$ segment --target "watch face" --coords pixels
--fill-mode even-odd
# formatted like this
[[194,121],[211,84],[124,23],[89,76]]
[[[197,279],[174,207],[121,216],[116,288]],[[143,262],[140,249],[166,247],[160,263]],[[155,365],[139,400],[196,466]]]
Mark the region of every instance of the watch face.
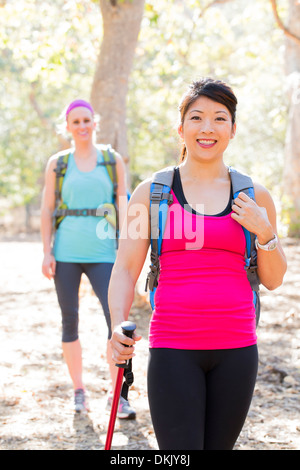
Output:
[[277,241],[275,240],[271,242],[268,248],[270,252],[271,251],[275,249],[277,245]]

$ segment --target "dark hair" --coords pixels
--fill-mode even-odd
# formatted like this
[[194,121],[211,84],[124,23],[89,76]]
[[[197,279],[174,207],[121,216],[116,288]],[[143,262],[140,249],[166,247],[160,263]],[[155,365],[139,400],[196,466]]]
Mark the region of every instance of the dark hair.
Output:
[[[215,80],[211,78],[204,78],[193,82],[192,82],[182,98],[179,107],[181,122],[183,126],[185,116],[190,106],[201,96],[205,96],[214,101],[222,104],[228,108],[232,118],[232,124],[234,124],[236,119],[236,113],[237,99],[232,90],[227,84],[219,80]],[[181,161],[183,161],[186,153],[186,148],[184,144],[181,153]]]

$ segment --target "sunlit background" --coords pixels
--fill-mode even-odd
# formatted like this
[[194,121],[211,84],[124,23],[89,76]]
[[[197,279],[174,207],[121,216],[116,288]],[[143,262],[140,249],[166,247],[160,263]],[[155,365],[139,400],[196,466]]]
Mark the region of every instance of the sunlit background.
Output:
[[[229,0],[225,1],[197,0],[150,0],[145,2],[145,9],[136,50],[133,68],[130,75],[127,99],[127,132],[131,191],[144,177],[150,176],[153,171],[178,160],[179,142],[176,130],[178,102],[190,81],[200,76],[210,76],[224,80],[232,86],[238,97],[237,136],[227,151],[226,162],[246,171],[270,190],[278,205],[281,233],[286,235],[290,219],[286,211],[295,203],[288,196],[283,183],[283,169],[285,165],[285,144],[288,122],[289,100],[287,90],[286,56],[288,52],[285,35],[276,22],[270,0]],[[79,97],[90,99],[91,89],[103,36],[100,4],[98,0],[53,0],[49,2],[38,0],[2,0],[0,4],[0,91],[1,95],[0,134],[0,225],[8,224],[10,229],[21,229],[15,220],[11,207],[19,207],[18,218],[20,222],[20,207],[28,230],[35,228],[32,216],[37,216],[46,160],[61,148],[61,143],[55,131],[60,113],[69,101]],[[278,0],[277,5],[278,12],[284,24],[288,24],[289,0]]]
[[[132,67],[129,77],[127,99],[126,138],[130,190],[156,170],[178,161],[180,144],[177,133],[178,103],[188,84],[199,76],[209,76],[229,82],[238,97],[237,134],[227,150],[225,162],[245,171],[269,189],[275,201],[278,212],[279,233],[282,237],[289,265],[284,284],[274,292],[261,289],[262,313],[258,333],[260,345],[260,371],[250,414],[236,446],[240,450],[279,450],[300,449],[299,419],[300,335],[299,322],[300,261],[300,38],[300,0],[146,0]],[[110,2],[121,8],[144,0],[0,0],[0,380],[0,449],[7,450],[94,450],[103,449],[109,420],[105,410],[109,381],[105,358],[106,332],[104,316],[99,311],[99,304],[86,278],[80,286],[80,320],[85,376],[93,411],[86,417],[74,418],[71,388],[62,362],[60,330],[60,313],[53,284],[41,274],[42,248],[39,233],[40,203],[46,163],[50,156],[69,144],[56,131],[61,112],[70,101],[79,97],[90,100],[103,43],[102,6]],[[135,382],[129,395],[137,411],[137,421],[116,424],[113,447],[125,450],[157,448],[148,410],[146,375],[148,348],[147,335],[150,311],[144,288],[148,264],[137,285],[137,294],[131,313],[143,338],[139,343],[134,363]],[[116,65],[110,55],[106,60],[109,66],[108,81]],[[100,93],[107,94],[105,82]],[[118,95],[121,113],[125,110]],[[104,109],[107,119],[111,110]],[[279,17],[274,16],[274,6]]]

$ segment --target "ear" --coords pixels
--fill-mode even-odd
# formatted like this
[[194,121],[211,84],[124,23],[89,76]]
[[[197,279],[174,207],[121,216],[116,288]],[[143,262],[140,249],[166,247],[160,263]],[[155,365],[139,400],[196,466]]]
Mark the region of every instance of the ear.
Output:
[[236,124],[236,122],[232,127],[231,139],[233,139],[235,137],[236,131],[236,126],[237,128]]
[[178,130],[179,137],[180,136],[183,140],[183,127],[181,123],[178,127],[177,131]]

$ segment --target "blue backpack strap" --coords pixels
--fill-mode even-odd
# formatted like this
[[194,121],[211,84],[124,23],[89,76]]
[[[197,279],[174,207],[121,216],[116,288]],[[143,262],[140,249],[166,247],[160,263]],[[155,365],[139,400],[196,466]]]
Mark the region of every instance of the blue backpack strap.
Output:
[[[247,271],[247,275],[253,294],[253,302],[255,306],[256,316],[256,324],[258,324],[260,313],[260,301],[259,288],[260,282],[257,273],[257,251],[255,245],[255,240],[256,236],[243,227],[246,241],[245,266]],[[249,176],[242,173],[231,167],[229,167],[229,172],[231,180],[233,192],[233,199],[235,199],[241,191],[248,195],[251,199],[255,200],[255,194],[252,180]]]
[[158,172],[153,175],[152,182],[150,188],[150,214],[151,236],[151,250],[150,257],[151,263],[146,282],[146,292],[148,287],[150,291],[150,302],[153,310],[154,308],[154,298],[156,289],[158,284],[159,272],[160,268],[159,259],[161,252],[162,241],[166,223],[168,211],[168,206],[172,203],[173,199],[170,193],[174,176],[174,167],[172,166]]

